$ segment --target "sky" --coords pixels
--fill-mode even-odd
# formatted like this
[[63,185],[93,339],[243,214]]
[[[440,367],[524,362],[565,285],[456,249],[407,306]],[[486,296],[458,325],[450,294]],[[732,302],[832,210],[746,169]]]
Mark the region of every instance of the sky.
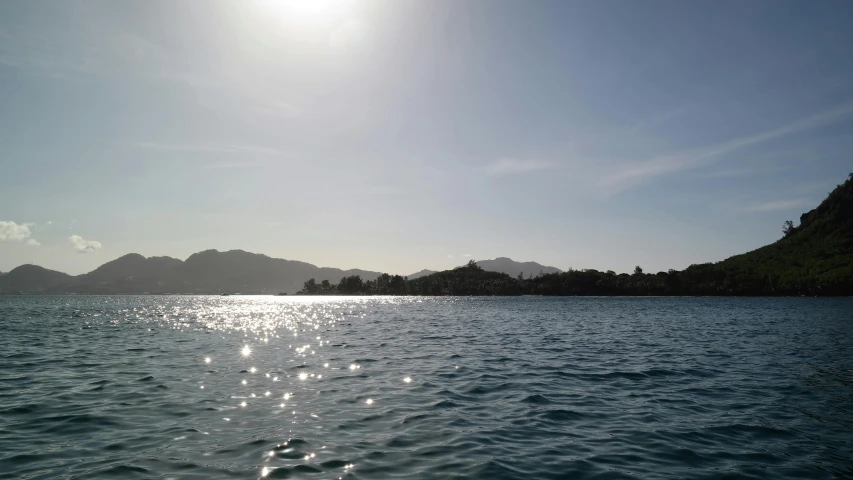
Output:
[[204,249],[238,249],[328,266],[407,274],[501,256],[566,268],[658,271],[720,260],[778,240],[784,223],[813,208],[853,170],[853,1],[637,1],[391,0],[76,1],[32,2],[0,0],[0,272],[28,262],[77,275],[127,253],[182,258]]

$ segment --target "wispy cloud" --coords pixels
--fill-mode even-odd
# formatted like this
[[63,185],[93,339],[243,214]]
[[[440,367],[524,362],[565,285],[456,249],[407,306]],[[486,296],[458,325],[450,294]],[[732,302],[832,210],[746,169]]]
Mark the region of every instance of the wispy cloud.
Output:
[[463,253],[463,257],[472,257],[472,254],[468,253],[464,254]]
[[853,114],[853,102],[840,107],[825,111],[793,122],[775,129],[735,139],[715,145],[656,157],[647,160],[622,164],[609,174],[604,176],[597,184],[611,192],[617,192],[646,182],[656,177],[688,169],[703,167],[725,155],[744,148],[815,128],[830,125],[845,119]]
[[41,245],[40,242],[39,242],[33,238],[29,238],[26,242],[27,245],[34,246],[39,246]]
[[142,149],[165,151],[170,152],[205,154],[241,154],[262,155],[282,157],[288,157],[292,155],[288,152],[280,149],[253,145],[221,144],[174,144],[150,142],[139,142],[135,146]]
[[75,32],[88,32],[78,35],[61,29],[45,34],[34,32],[22,26],[0,29],[0,69],[16,70],[23,74],[57,79],[90,77],[108,81],[124,81],[129,79],[167,83],[191,89],[205,106],[233,114],[246,113],[264,118],[293,119],[301,117],[307,110],[293,99],[282,99],[277,87],[273,82],[266,83],[256,76],[249,80],[236,69],[223,71],[199,61],[188,61],[185,54],[119,27],[123,24],[103,9],[90,8],[84,13],[80,12],[85,6],[75,5]]
[[[19,27],[13,30],[7,29],[0,32],[0,65],[32,75],[52,77],[85,76],[95,76],[103,78],[115,78],[130,75],[149,75],[151,71],[159,71],[164,55],[164,50],[143,38],[121,31],[102,30],[101,33],[110,40],[101,41],[81,35],[72,38],[67,33],[53,32],[49,35],[35,34],[24,27]],[[147,68],[131,69],[138,60],[144,63]],[[111,23],[100,23],[97,28],[101,28]]]
[[82,237],[78,235],[71,235],[68,239],[72,246],[75,251],[79,253],[91,253],[101,249],[103,245],[97,241],[86,240]]
[[550,169],[555,167],[554,163],[538,159],[529,159],[501,158],[486,166],[483,170],[490,175],[505,175],[522,174],[542,170]]
[[231,169],[254,168],[261,168],[266,167],[270,165],[270,163],[262,161],[238,161],[236,162],[226,162],[212,163],[204,165],[204,168],[211,169]]
[[291,119],[299,117],[304,113],[304,109],[299,107],[292,103],[280,101],[269,102],[259,103],[253,106],[256,113],[263,115],[267,115],[280,118]]
[[742,168],[729,168],[727,169],[719,169],[711,171],[703,175],[706,178],[730,178],[747,176],[752,175],[758,172],[756,169]]
[[662,112],[656,115],[650,117],[641,122],[634,127],[637,130],[644,130],[659,126],[668,122],[686,113],[689,109],[685,106]]
[[815,203],[805,198],[797,198],[791,199],[780,200],[758,203],[737,207],[737,210],[743,212],[765,212],[787,210],[792,208],[813,205],[811,204]]
[[38,242],[31,238],[31,232],[30,227],[34,225],[31,223],[25,223],[19,224],[12,221],[0,221],[0,241],[17,242],[21,242],[26,241],[27,244],[35,246],[39,244]]

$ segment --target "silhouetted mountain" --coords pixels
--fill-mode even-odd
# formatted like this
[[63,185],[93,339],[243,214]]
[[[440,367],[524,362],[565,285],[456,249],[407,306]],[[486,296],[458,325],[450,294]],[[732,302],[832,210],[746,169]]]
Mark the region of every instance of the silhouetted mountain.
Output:
[[70,284],[55,286],[56,291],[79,293],[136,293],[169,291],[168,286],[173,283],[184,262],[170,257],[152,257],[148,258],[135,253],[131,253],[106,263],[91,272],[75,277]]
[[184,261],[168,257],[147,257],[137,254],[129,254],[104,264],[91,272],[75,277],[29,265],[19,267],[3,277],[0,287],[0,293],[84,293],[88,294],[149,293],[204,293],[208,294],[229,293],[264,294],[284,292],[294,292],[299,289],[306,278],[318,278],[322,280],[337,281],[346,276],[358,275],[367,280],[375,279],[380,273],[356,269],[344,270],[333,268],[323,268],[304,262],[279,259],[238,250],[223,252],[208,250],[191,255]]
[[272,258],[265,255],[236,250],[221,252],[214,250],[208,250],[191,255],[185,262],[178,277],[180,284],[176,291],[198,293],[235,292],[248,293],[266,293],[293,292],[299,289],[306,278],[317,278],[324,280],[336,281],[348,275],[359,275],[367,279],[375,279],[380,273],[361,270],[343,270],[335,268],[322,268],[305,262]]
[[522,272],[526,278],[529,275],[536,276],[540,274],[561,273],[561,270],[555,267],[545,266],[535,262],[518,262],[506,257],[499,257],[492,260],[486,260],[475,262],[486,271],[504,273],[513,277],[517,276]]
[[35,265],[22,265],[1,276],[0,277],[0,292],[11,293],[43,293],[54,286],[69,282],[73,277],[61,272],[51,270]]
[[408,280],[412,280],[435,273],[437,272],[432,270],[427,269],[423,269],[423,270],[407,276]]

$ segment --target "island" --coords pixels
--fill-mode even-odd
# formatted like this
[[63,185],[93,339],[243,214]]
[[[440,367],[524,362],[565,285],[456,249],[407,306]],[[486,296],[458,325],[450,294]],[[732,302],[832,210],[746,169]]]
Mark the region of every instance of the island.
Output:
[[358,275],[344,276],[338,283],[306,281],[298,295],[481,295],[616,296],[853,296],[853,172],[846,181],[836,187],[818,207],[802,215],[798,226],[789,220],[783,224],[783,238],[772,244],[719,262],[693,265],[681,271],[673,270],[647,273],[638,265],[631,274],[587,269],[513,277],[504,273],[486,271],[471,259],[467,265],[451,270],[432,273],[412,279],[395,275],[383,274],[374,279],[364,280]]

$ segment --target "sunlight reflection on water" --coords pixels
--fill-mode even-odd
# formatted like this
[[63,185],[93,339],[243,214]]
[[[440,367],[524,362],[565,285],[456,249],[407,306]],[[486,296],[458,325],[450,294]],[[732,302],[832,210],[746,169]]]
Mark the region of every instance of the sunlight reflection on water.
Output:
[[[323,375],[312,372],[312,367],[334,368],[330,358],[323,352],[331,343],[324,332],[331,332],[337,324],[345,319],[365,318],[362,310],[368,305],[375,305],[378,299],[350,298],[304,298],[283,300],[267,297],[254,298],[248,304],[245,297],[236,301],[232,299],[221,301],[217,308],[208,307],[196,313],[195,321],[200,323],[205,330],[229,334],[240,333],[246,340],[234,357],[229,357],[226,352],[219,352],[218,356],[224,358],[219,370],[208,372],[206,383],[216,383],[216,375],[223,377],[244,373],[255,374],[259,371],[266,371],[264,375],[253,380],[242,378],[239,385],[250,390],[234,391],[228,396],[239,399],[238,407],[250,414],[264,409],[275,415],[292,403],[295,394],[287,388],[296,386],[292,381],[303,383],[322,381]],[[290,461],[280,465],[282,458],[289,459],[293,455],[279,455],[275,448],[266,453],[259,476],[265,478],[276,471],[277,466],[288,467],[294,466]],[[193,327],[193,322],[186,315],[189,311],[176,309],[173,314],[167,313],[158,317],[161,322],[165,320],[174,329],[182,330]],[[293,409],[291,425],[302,425],[306,431],[312,431],[309,421],[321,419],[316,413],[303,414]],[[310,333],[314,340],[297,344],[288,344],[284,353],[281,344],[274,341],[284,338],[311,338]],[[339,368],[352,372],[360,371],[363,365],[353,362]],[[299,431],[292,428],[287,431],[288,440],[278,444],[276,448],[284,447]],[[340,467],[340,475],[345,475],[355,467],[355,463],[347,462]],[[406,300],[391,297],[379,300],[384,304],[398,304]],[[303,462],[310,463],[316,458],[316,452],[307,452],[301,458]],[[242,361],[252,358],[255,363],[272,362],[246,368]],[[374,398],[364,398],[363,404],[371,407],[374,403]],[[204,356],[204,364],[209,367],[212,363],[212,356]],[[272,356],[265,351],[267,344],[276,350]],[[222,420],[234,424],[234,419],[229,417]],[[406,376],[402,382],[411,383],[411,377]],[[256,395],[253,390],[264,391],[263,395]],[[265,404],[266,399],[280,398]],[[298,364],[287,368],[283,364]],[[252,404],[247,399],[262,402]],[[285,373],[296,369],[299,373]],[[336,336],[338,342],[345,340]],[[284,382],[279,382],[283,374]]]

